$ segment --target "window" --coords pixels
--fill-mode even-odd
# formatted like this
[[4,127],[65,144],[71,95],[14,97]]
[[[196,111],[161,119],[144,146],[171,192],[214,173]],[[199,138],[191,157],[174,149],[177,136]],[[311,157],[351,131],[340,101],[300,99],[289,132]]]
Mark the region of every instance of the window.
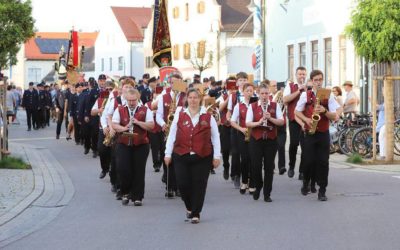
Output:
[[123,70],[124,66],[124,58],[122,57],[118,57],[118,69],[119,71]]
[[199,14],[203,14],[205,11],[205,3],[204,1],[200,1],[197,6],[197,11]]
[[174,19],[179,18],[179,7],[174,7],[173,10],[173,18],[176,18]]
[[289,45],[288,48],[288,79],[293,80],[294,64],[294,47],[293,45]]
[[343,36],[342,35],[339,39],[339,80],[340,84],[342,84],[347,80],[346,77],[346,38]]
[[189,43],[185,43],[184,46],[184,59],[190,59],[190,53],[191,55],[190,50],[190,45]]
[[327,38],[324,42],[325,42],[325,70],[324,68],[325,74],[325,86],[331,86],[332,84],[332,42],[331,38]]
[[189,19],[189,5],[187,2],[185,5],[185,20],[188,21]]
[[101,61],[101,71],[104,71],[105,67],[104,66],[104,58],[102,58]]
[[41,73],[41,68],[28,68],[28,82],[40,82],[42,80]]
[[206,41],[200,41],[199,43],[198,41],[197,50],[197,57],[200,58],[204,58],[205,56],[205,45]]
[[318,69],[318,41],[313,41],[311,42],[312,52],[312,70],[317,69]]
[[305,43],[301,43],[300,45],[299,43],[299,66],[307,67],[306,66],[306,45]]
[[109,71],[112,71],[112,59],[110,56],[109,61]]
[[173,56],[174,60],[179,60],[180,55],[179,54],[179,46],[177,43],[175,46],[174,44],[173,51]]

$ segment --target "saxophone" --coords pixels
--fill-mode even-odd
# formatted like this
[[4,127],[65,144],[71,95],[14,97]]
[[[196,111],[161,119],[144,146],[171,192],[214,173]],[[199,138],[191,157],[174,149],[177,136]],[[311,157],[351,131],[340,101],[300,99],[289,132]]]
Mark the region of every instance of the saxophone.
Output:
[[[112,145],[114,137],[115,136],[112,136],[110,132],[106,134],[103,141],[103,144],[108,147]],[[101,108],[103,111],[104,113],[104,109],[109,98],[106,98],[103,102]]]
[[315,107],[320,105],[320,100],[317,96],[316,101],[314,106],[314,110],[313,113],[311,117],[312,121],[312,125],[308,132],[308,134],[312,135],[315,134],[318,122],[319,122],[321,118],[319,114],[315,111]]
[[166,127],[165,132],[165,140],[167,140],[167,136],[168,138],[170,128],[174,119],[174,115],[176,107],[176,98],[179,92],[177,91],[172,91],[174,92],[174,96],[173,96],[171,104],[169,108],[169,112],[168,114]]
[[246,141],[244,142],[249,142],[250,141],[251,129],[252,128],[246,128],[245,136],[244,140]]
[[206,107],[207,112],[211,114],[215,119],[217,123],[220,121],[220,117],[219,108],[218,109],[219,105],[219,102],[215,102],[215,103],[210,105]]

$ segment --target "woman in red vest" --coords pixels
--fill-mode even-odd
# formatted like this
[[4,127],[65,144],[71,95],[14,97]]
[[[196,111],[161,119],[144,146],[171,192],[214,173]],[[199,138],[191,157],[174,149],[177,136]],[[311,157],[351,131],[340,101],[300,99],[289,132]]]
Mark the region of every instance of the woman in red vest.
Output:
[[122,205],[127,205],[130,199],[133,201],[135,206],[141,206],[144,195],[145,179],[145,168],[147,159],[149,152],[149,140],[146,132],[154,128],[154,124],[152,112],[144,105],[139,105],[140,95],[136,89],[131,89],[127,91],[125,98],[127,105],[120,105],[115,111],[113,115],[112,122],[113,129],[119,134],[116,147],[117,171],[120,178],[122,201]]
[[[265,84],[259,87],[259,101],[251,104],[247,110],[246,119],[246,126],[252,129],[250,143],[250,150],[252,154],[251,160],[252,164],[252,168],[251,172],[254,183],[256,189],[253,194],[253,199],[258,201],[261,189],[263,186],[264,202],[272,202],[270,195],[272,188],[274,166],[275,158],[277,151],[277,126],[282,126],[284,123],[282,112],[277,103],[269,101],[269,86]],[[264,166],[264,179],[262,176],[262,166]]]
[[[250,97],[252,97],[254,93],[254,87],[252,84],[246,83],[243,88],[244,99],[234,107],[231,119],[231,126],[240,132],[237,134],[238,140],[238,146],[240,157],[240,172],[242,181],[239,190],[241,194],[245,194],[247,188],[249,188],[249,173],[251,165],[250,161],[249,148],[249,143],[245,139],[245,135],[250,132],[246,125],[246,118],[247,110],[250,104]],[[250,184],[254,184],[251,180]]]
[[212,115],[208,113],[205,107],[200,106],[201,100],[201,94],[195,89],[189,89],[187,93],[187,99],[188,107],[176,111],[169,134],[166,145],[165,156],[165,163],[169,167],[172,157],[174,163],[177,183],[187,210],[187,217],[194,224],[199,223],[200,219],[200,213],[203,206],[206,190],[209,173],[209,167],[212,163],[215,168],[219,166],[221,157],[219,135],[217,123]]

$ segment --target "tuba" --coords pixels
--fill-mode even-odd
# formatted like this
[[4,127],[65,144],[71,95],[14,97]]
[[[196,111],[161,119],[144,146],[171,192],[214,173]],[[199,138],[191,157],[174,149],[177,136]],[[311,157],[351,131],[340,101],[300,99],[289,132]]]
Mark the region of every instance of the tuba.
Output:
[[313,113],[311,117],[312,121],[312,125],[308,132],[308,134],[312,135],[315,134],[318,122],[319,122],[321,118],[319,114],[315,111],[315,107],[320,105],[320,100],[317,96],[316,101],[314,106],[314,110]]

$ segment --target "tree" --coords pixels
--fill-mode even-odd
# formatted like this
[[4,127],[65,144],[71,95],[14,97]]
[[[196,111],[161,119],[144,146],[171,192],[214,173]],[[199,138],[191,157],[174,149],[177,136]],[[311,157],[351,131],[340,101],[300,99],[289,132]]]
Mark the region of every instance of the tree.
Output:
[[0,0],[0,69],[5,68],[9,65],[14,65],[18,62],[16,57],[21,45],[34,35],[34,20],[32,16],[31,0],[24,1],[18,0]]
[[193,46],[193,50],[190,57],[190,61],[194,69],[198,70],[199,72],[200,78],[201,76],[203,71],[213,66],[213,51],[210,50],[206,51],[205,42],[206,41],[203,41],[198,43],[197,47]]
[[351,23],[346,28],[346,34],[353,40],[357,54],[365,58],[369,61],[375,63],[385,63],[388,69],[387,74],[388,78],[385,82],[384,94],[385,104],[386,143],[386,162],[393,162],[394,139],[393,137],[394,129],[394,108],[393,95],[394,91],[393,84],[391,77],[391,66],[392,62],[400,60],[400,0],[358,0],[357,7],[352,11]]

